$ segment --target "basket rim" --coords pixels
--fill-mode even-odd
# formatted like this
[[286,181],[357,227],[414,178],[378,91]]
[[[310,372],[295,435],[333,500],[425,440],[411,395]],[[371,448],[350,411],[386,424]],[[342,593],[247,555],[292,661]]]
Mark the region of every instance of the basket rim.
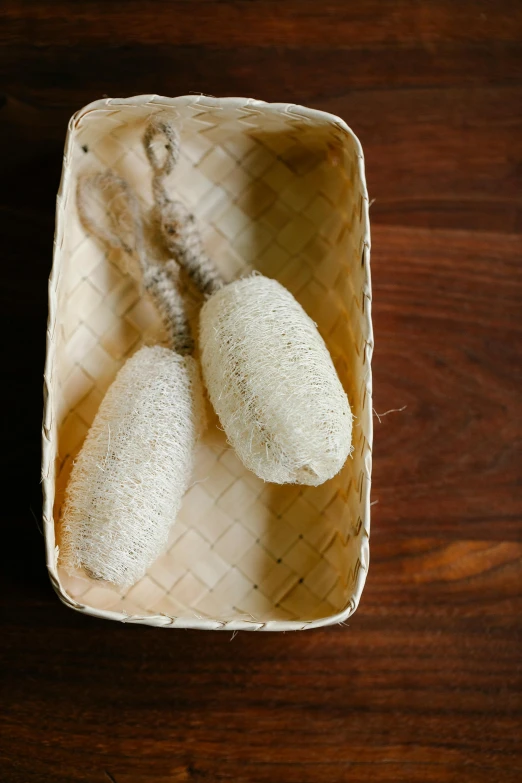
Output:
[[[345,132],[350,135],[355,145],[358,158],[363,161],[362,171],[359,171],[363,197],[368,197],[364,167],[364,154],[360,140],[347,123],[339,116],[322,110],[310,108],[299,104],[276,102],[268,102],[258,99],[242,97],[217,97],[199,93],[173,97],[162,96],[155,94],[144,94],[123,98],[108,98],[98,99],[87,104],[72,115],[68,125],[68,134],[76,129],[83,118],[88,114],[94,111],[111,111],[111,107],[137,107],[146,105],[165,106],[172,108],[198,105],[207,109],[240,108],[249,110],[261,109],[268,114],[285,114],[297,119],[327,123],[337,126]],[[365,227],[369,228],[369,222]]]
[[357,569],[352,597],[348,605],[336,614],[312,620],[215,620],[203,617],[185,618],[173,618],[166,615],[131,615],[84,605],[71,598],[62,586],[57,567],[58,548],[55,541],[53,464],[55,459],[52,440],[53,428],[53,395],[52,376],[55,348],[54,337],[58,311],[56,289],[61,263],[61,253],[64,236],[64,198],[70,175],[70,164],[74,136],[85,116],[94,111],[106,111],[112,113],[122,107],[161,106],[176,108],[197,105],[208,109],[241,108],[254,113],[285,114],[298,120],[333,125],[351,137],[358,161],[359,188],[362,199],[362,220],[363,228],[362,261],[370,306],[366,307],[362,315],[367,331],[367,371],[365,379],[366,393],[372,398],[372,379],[371,364],[374,342],[371,313],[370,234],[369,205],[362,145],[357,136],[343,119],[331,113],[291,103],[267,102],[253,98],[231,97],[219,98],[202,94],[167,97],[154,94],[144,94],[125,98],[102,98],[89,103],[73,114],[68,124],[61,177],[56,202],[53,260],[48,286],[48,317],[46,335],[46,358],[44,371],[42,441],[42,467],[43,523],[46,551],[46,562],[50,581],[59,598],[66,606],[82,613],[109,620],[162,627],[207,630],[289,631],[310,629],[342,623],[354,613],[359,603],[366,579],[369,563],[370,500],[373,433],[373,420],[369,416],[367,445],[364,461],[364,485],[361,489],[362,523],[364,528],[359,559],[361,567]]

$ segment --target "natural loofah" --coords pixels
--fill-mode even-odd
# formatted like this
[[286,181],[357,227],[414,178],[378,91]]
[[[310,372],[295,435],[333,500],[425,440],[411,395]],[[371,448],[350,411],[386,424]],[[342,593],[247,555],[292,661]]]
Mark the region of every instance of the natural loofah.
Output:
[[[290,293],[277,282],[259,275],[225,285],[213,264],[204,252],[195,220],[183,204],[169,198],[164,186],[164,176],[172,171],[179,153],[179,142],[174,127],[158,119],[149,125],[144,138],[145,147],[154,173],[153,182],[157,218],[167,249],[187,271],[201,291],[210,296],[200,314],[200,344],[203,374],[210,398],[229,441],[245,465],[265,481],[318,485],[331,478],[341,469],[351,450],[352,416],[348,400],[340,382],[327,348],[314,323]],[[168,161],[160,162],[154,151],[154,143],[163,136]]]
[[201,311],[200,324],[201,358],[204,377],[211,401],[223,425],[229,441],[245,465],[266,481],[318,485],[331,478],[341,469],[351,449],[352,416],[347,397],[340,383],[328,350],[314,323],[291,294],[276,281],[260,276],[253,276],[230,284],[209,298]]
[[91,576],[125,587],[130,586],[143,576],[148,568],[166,547],[169,530],[177,515],[192,472],[194,450],[204,417],[203,399],[197,364],[191,356],[183,357],[165,347],[142,347],[121,369],[104,398],[74,466],[67,490],[63,518],[61,555],[69,570],[84,567]]
[[[166,545],[170,527],[174,521],[190,479],[195,444],[204,424],[204,405],[198,366],[189,354],[193,346],[182,299],[173,281],[172,261],[164,264],[154,260],[144,238],[145,234],[136,199],[126,182],[110,171],[80,180],[77,195],[79,212],[84,226],[108,245],[122,249],[133,258],[142,273],[144,287],[153,297],[166,324],[173,350],[161,347],[142,347],[121,369],[106,395],[74,465],[66,491],[62,520],[61,561],[70,572],[83,567],[91,577],[108,581],[120,587],[129,587],[141,578]],[[96,216],[95,202],[105,200],[105,211]]]

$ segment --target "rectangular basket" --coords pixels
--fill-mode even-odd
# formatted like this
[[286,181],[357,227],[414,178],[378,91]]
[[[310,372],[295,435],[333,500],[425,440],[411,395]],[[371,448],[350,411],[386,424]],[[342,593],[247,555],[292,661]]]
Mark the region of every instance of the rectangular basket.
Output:
[[[294,105],[265,103],[252,99],[191,96],[168,98],[149,95],[96,101],[75,114],[69,123],[57,210],[53,269],[50,277],[43,438],[44,523],[48,571],[61,601],[76,610],[108,619],[179,628],[246,630],[297,630],[342,622],[356,610],[368,570],[372,428],[371,365],[372,348],[369,217],[363,155],[359,140],[339,117]],[[85,233],[76,215],[75,188],[78,173],[111,167],[129,181],[146,207],[152,206],[151,178],[141,141],[147,120],[158,111],[166,115],[180,131],[182,156],[170,185],[172,193],[196,213],[207,251],[228,280],[257,269],[288,287],[315,322],[327,343],[355,415],[353,453],[338,476],[319,487],[266,484],[244,468],[228,445],[214,415],[209,410],[209,427],[198,449],[194,478],[170,537],[169,548],[141,581],[125,592],[66,574],[59,565],[60,510],[71,466],[104,394],[122,363],[144,343],[157,339],[162,329],[152,303],[140,294],[136,280],[120,271],[114,258]]]

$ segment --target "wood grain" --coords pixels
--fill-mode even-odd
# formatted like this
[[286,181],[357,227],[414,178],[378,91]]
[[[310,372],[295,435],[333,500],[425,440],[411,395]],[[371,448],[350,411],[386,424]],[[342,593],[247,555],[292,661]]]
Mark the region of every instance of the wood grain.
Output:
[[[0,316],[3,344],[2,382],[4,423],[2,454],[4,538],[2,549],[2,691],[0,775],[1,783],[175,783],[179,781],[301,783],[379,781],[520,781],[522,774],[520,743],[521,691],[521,460],[522,8],[519,2],[474,0],[327,2],[289,1],[83,2],[5,0],[0,38],[0,74],[4,88],[0,112],[0,226],[4,253]],[[341,114],[360,136],[365,150],[372,206],[375,411],[405,408],[376,419],[371,566],[360,608],[348,626],[305,633],[270,635],[176,632],[107,623],[75,614],[59,604],[48,583],[40,532],[39,439],[47,280],[51,259],[55,199],[67,119],[81,105],[100,96],[154,92],[175,95],[191,91],[301,102]]]

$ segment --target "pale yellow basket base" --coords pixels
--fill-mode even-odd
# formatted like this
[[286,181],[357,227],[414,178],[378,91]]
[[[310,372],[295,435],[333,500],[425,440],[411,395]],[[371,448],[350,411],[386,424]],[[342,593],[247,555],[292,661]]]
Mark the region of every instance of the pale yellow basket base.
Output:
[[[258,627],[280,629],[326,624],[347,617],[358,603],[368,565],[369,497],[372,435],[370,362],[373,343],[371,332],[367,200],[360,146],[349,130],[332,116],[296,107],[273,105],[241,99],[212,99],[197,97],[165,100],[146,95],[135,100],[98,102],[79,113],[71,123],[58,211],[55,263],[50,283],[49,355],[46,370],[47,405],[44,432],[44,477],[49,571],[56,588],[72,607],[104,616],[178,627]],[[117,253],[107,253],[80,227],[75,208],[75,185],[79,173],[112,167],[136,189],[145,209],[151,207],[151,173],[140,142],[146,123],[153,112],[164,112],[181,132],[181,161],[170,180],[170,192],[185,202],[197,215],[208,253],[228,280],[256,270],[285,284],[317,324],[328,345],[355,415],[353,454],[338,477],[317,488],[266,484],[245,469],[229,446],[209,406],[209,426],[198,449],[193,482],[171,534],[168,550],[135,587],[123,593],[78,574],[71,578],[57,563],[60,508],[71,467],[105,392],[122,363],[145,342],[153,343],[164,339],[156,312],[132,275],[123,272]],[[200,301],[190,288],[187,293],[195,334]]]

